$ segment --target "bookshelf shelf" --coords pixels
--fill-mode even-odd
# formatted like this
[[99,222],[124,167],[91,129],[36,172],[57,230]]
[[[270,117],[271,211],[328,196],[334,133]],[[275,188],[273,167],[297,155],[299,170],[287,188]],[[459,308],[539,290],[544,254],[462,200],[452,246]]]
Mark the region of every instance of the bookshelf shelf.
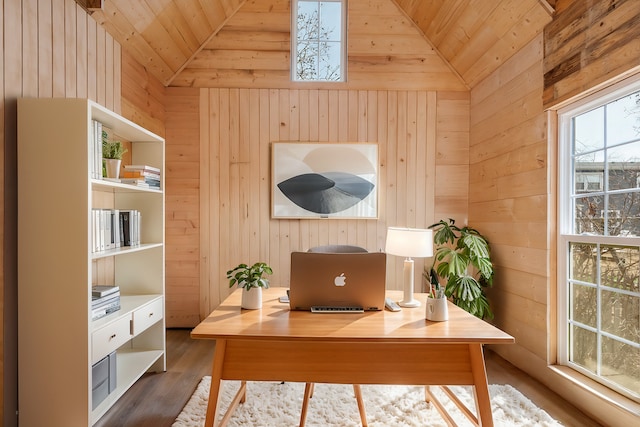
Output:
[[91,254],[91,259],[95,260],[103,258],[115,256],[132,253],[134,252],[143,251],[155,248],[161,247],[164,245],[161,243],[148,243],[135,246],[130,246],[117,248],[104,251],[96,252]]
[[[18,301],[19,410],[21,425],[94,425],[146,371],[166,371],[164,302],[165,298],[165,248],[164,139],[87,99],[18,99]],[[148,165],[160,170],[160,189],[142,188],[127,184],[95,178],[94,142],[96,133],[91,126],[94,119],[108,127],[117,138],[130,144],[131,162],[137,165]],[[112,212],[133,211],[140,216],[138,233],[141,244],[97,251],[95,225],[97,210]],[[120,310],[92,321],[91,289],[95,285],[114,285],[120,288]],[[116,380],[106,397],[94,398],[99,395],[94,389],[103,383],[94,382],[93,365],[115,351]]]
[[96,179],[91,179],[92,188],[95,190],[101,191],[124,192],[131,192],[159,194],[164,192],[161,190],[139,187],[133,186],[133,185]]

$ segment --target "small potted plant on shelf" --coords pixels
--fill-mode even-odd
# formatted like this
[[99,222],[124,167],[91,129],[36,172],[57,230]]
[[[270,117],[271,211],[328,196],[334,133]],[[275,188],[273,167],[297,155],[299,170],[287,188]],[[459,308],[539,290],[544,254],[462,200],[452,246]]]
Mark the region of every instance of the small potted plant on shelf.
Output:
[[263,274],[273,274],[272,268],[263,262],[258,262],[250,266],[243,263],[226,273],[229,280],[229,286],[230,288],[237,284],[238,287],[243,288],[242,293],[242,298],[241,307],[247,309],[259,309],[262,305],[262,289],[270,287],[267,279],[263,278]]
[[108,139],[107,133],[103,131],[102,138],[102,155],[105,164],[106,178],[119,178],[120,168],[123,154],[128,151],[123,145],[121,141],[112,141]]
[[448,222],[442,220],[428,227],[434,230],[434,242],[437,247],[433,265],[430,270],[424,273],[428,283],[437,290],[441,282],[445,282],[444,291],[446,297],[451,298],[452,302],[466,311],[482,319],[494,317],[484,290],[484,288],[492,286],[494,271],[490,257],[490,248],[487,239],[476,230],[467,226],[461,227],[455,226],[455,220],[450,218]]

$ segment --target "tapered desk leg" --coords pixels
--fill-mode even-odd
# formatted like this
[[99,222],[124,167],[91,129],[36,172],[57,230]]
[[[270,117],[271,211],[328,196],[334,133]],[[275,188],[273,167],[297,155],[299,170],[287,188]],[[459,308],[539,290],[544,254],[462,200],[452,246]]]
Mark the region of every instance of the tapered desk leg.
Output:
[[475,388],[475,394],[476,405],[478,412],[478,425],[484,427],[493,427],[493,421],[485,366],[483,354],[482,344],[478,343],[479,344],[469,344],[470,359]]
[[226,346],[226,340],[218,339],[216,341],[216,345],[214,354],[211,378],[211,382],[205,422],[205,427],[213,427],[216,418],[217,404],[220,390],[222,369],[224,361]]
[[303,427],[305,426],[309,400],[312,397],[315,383],[306,383],[305,388],[302,407],[301,412],[300,418],[299,427]]
[[359,384],[354,384],[353,386],[356,399],[358,407],[362,425],[363,427],[367,427],[368,426],[366,418],[366,415],[365,408],[362,396],[361,387]]

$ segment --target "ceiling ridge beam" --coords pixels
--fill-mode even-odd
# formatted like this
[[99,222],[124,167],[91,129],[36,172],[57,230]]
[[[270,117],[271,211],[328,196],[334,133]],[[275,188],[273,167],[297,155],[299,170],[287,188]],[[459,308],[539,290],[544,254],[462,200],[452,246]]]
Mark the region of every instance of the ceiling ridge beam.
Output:
[[90,14],[96,11],[97,10],[101,10],[103,6],[103,0],[76,0],[76,3],[80,6],[86,11]]
[[[555,13],[555,7],[546,0],[538,0],[538,1],[540,4],[549,15],[549,16],[553,16]],[[555,1],[552,1],[552,3],[555,3]]]
[[247,0],[244,0],[238,4],[238,5],[232,13],[228,14],[224,20],[220,22],[217,28],[214,29],[211,34],[185,61],[174,73],[167,81],[164,86],[168,88],[171,84],[177,77],[191,62],[218,33],[226,24],[240,9],[245,4]]
[[390,0],[397,8],[400,13],[408,19],[411,24],[422,36],[422,37],[427,43],[436,53],[438,56],[446,65],[450,70],[469,91],[471,88],[461,75],[446,58],[441,52],[431,41],[426,35],[424,31],[420,28],[416,22],[407,12],[404,8],[400,6],[397,0]]

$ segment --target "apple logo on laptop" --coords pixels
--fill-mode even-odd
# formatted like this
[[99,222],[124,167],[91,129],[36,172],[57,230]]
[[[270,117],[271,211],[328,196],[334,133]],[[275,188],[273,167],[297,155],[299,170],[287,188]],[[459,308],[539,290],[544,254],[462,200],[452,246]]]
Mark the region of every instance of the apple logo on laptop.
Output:
[[342,272],[339,276],[335,277],[334,282],[335,286],[341,287],[346,285],[346,278]]

